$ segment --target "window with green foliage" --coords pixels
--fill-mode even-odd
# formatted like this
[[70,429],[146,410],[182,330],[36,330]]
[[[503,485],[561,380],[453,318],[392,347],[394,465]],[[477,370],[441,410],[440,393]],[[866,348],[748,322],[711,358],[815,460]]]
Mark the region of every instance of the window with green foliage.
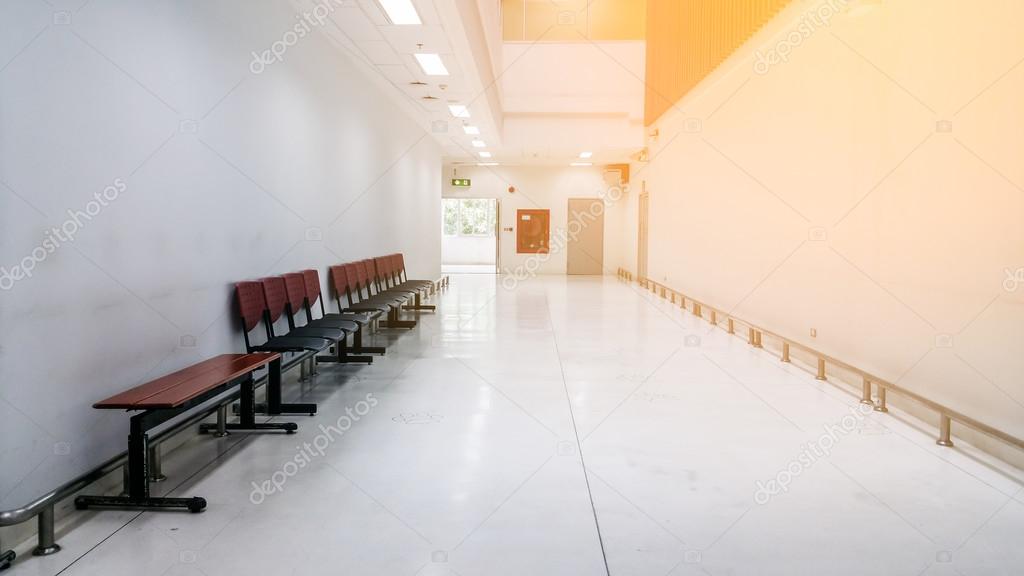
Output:
[[495,208],[497,203],[492,199],[450,199],[443,199],[442,221],[443,227],[443,234],[449,236],[494,236],[496,220]]

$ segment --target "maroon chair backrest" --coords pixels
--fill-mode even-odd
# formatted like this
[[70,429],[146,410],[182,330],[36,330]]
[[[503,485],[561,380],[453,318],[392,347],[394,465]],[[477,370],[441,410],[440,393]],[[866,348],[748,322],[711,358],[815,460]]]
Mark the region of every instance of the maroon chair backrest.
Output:
[[258,282],[250,281],[236,283],[236,295],[238,302],[240,315],[246,333],[254,329],[262,319],[267,307],[262,285]]
[[393,279],[391,273],[389,262],[386,257],[376,257],[372,259],[373,265],[376,271],[376,279],[378,283],[383,282],[386,287],[388,284],[389,278]]
[[347,284],[350,290],[354,291],[359,300],[363,298],[362,289],[363,284],[360,280],[359,268],[355,262],[351,262],[343,265],[344,274],[346,278]]
[[357,276],[359,284],[364,287],[368,286],[372,278],[368,264],[366,260],[360,260],[355,262],[357,272]]
[[399,269],[396,261],[393,254],[385,257],[388,263],[388,267],[389,273],[395,283],[399,283],[402,281]]
[[284,278],[279,277],[268,277],[259,281],[262,285],[270,322],[274,323],[280,318],[285,308],[287,301],[287,297]]
[[318,271],[314,269],[308,269],[301,272],[303,278],[306,297],[308,306],[312,307],[321,296],[321,286]]
[[372,294],[371,288],[375,288],[378,293],[382,290],[381,281],[381,277],[377,270],[375,263],[372,259],[365,259],[360,262],[364,270],[363,274],[366,279],[368,294]]
[[347,295],[350,285],[345,270],[345,265],[329,266],[329,273],[332,286],[336,296],[339,298],[343,295]]
[[305,285],[304,277],[302,273],[289,273],[282,275],[284,281],[287,301],[290,307],[290,312],[294,315],[303,309],[307,298],[307,293]]
[[396,269],[400,277],[404,274],[406,274],[406,271],[404,262],[404,258],[402,253],[397,253],[394,255],[396,264]]

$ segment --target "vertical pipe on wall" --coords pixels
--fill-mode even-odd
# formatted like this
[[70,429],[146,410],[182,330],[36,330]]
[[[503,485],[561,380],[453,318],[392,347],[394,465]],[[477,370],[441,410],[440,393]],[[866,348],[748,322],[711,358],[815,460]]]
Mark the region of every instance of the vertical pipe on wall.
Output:
[[860,401],[861,404],[873,404],[871,397],[871,393],[872,385],[870,380],[865,377],[862,384],[862,395]]
[[166,480],[166,476],[162,474],[162,452],[159,444],[151,444],[149,448],[148,462],[149,466],[150,480],[152,482],[161,482]]
[[940,430],[939,437],[935,443],[941,446],[951,447],[954,445],[951,439],[951,420],[949,416],[942,414],[944,415],[940,415]]
[[874,409],[876,411],[884,413],[889,411],[887,407],[886,400],[886,389],[882,386],[878,386],[878,401]]
[[40,510],[37,518],[38,522],[38,526],[37,545],[33,551],[33,556],[45,556],[57,553],[62,548],[55,541],[54,524],[55,520],[53,503]]

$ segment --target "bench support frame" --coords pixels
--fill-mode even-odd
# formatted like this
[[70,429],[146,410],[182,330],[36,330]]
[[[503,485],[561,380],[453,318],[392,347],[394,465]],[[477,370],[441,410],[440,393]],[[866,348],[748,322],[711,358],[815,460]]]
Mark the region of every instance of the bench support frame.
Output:
[[[150,492],[151,473],[149,458],[150,452],[148,431],[214,398],[235,386],[240,386],[241,415],[239,424],[227,424],[230,430],[279,430],[291,433],[298,429],[295,423],[255,423],[255,382],[252,372],[216,387],[178,407],[163,409],[148,409],[132,416],[130,422],[127,474],[125,495],[115,496],[80,496],[75,499],[75,507],[80,510],[91,508],[164,509],[186,509],[196,514],[206,508],[206,500],[200,497],[180,498],[152,496]],[[270,364],[277,363],[278,382],[280,377],[280,358]],[[276,371],[271,367],[271,375]]]
[[418,290],[417,291],[414,296],[414,304],[407,304],[403,306],[404,309],[413,310],[419,310],[432,311],[436,310],[436,305],[426,305],[422,303],[422,292]]

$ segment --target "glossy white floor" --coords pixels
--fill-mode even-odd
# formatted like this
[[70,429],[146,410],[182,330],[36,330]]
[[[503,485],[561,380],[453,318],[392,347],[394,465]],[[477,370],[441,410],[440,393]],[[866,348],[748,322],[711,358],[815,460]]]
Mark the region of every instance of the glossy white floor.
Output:
[[[506,290],[494,276],[459,276],[416,330],[391,337],[388,355],[368,367],[323,367],[309,395],[322,404],[317,418],[298,417],[300,434],[198,438],[166,457],[167,487],[177,494],[206,496],[210,507],[203,514],[102,512],[82,514],[77,526],[58,535],[66,550],[52,557],[19,561],[9,574],[121,575],[350,574],[381,575],[759,575],[984,575],[1024,573],[1024,495],[1019,472],[973,456],[965,445],[952,450],[935,446],[931,432],[901,422],[897,414],[858,413],[856,399],[628,285],[610,278],[537,278]],[[345,433],[322,432],[347,412],[361,415]],[[267,494],[254,493],[253,484],[273,479],[281,486]],[[321,456],[302,457],[304,441],[324,448]]]

